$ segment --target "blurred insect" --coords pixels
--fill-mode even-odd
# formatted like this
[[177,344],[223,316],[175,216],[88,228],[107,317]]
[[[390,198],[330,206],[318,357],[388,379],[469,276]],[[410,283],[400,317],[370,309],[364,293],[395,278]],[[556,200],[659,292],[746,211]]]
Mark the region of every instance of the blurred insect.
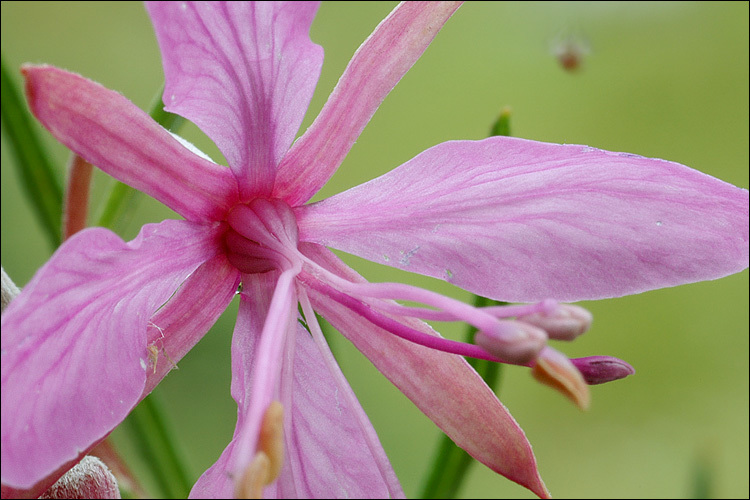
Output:
[[571,34],[558,36],[551,44],[551,51],[557,60],[561,68],[566,71],[571,73],[579,71],[582,67],[585,59],[591,52],[589,45],[582,36]]

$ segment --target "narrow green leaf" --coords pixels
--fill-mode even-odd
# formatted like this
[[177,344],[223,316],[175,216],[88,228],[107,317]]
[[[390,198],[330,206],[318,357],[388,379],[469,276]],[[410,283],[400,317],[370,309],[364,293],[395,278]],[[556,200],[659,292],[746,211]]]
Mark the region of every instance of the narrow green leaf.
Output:
[[1,89],[1,111],[3,128],[11,148],[28,200],[31,204],[44,229],[52,248],[56,248],[60,245],[62,238],[61,228],[63,195],[62,184],[47,156],[26,105],[6,65],[4,57],[0,57]]
[[[106,197],[96,224],[98,226],[114,229],[116,225],[120,226],[129,220],[143,194],[121,182],[115,181]],[[182,117],[165,111],[162,100],[163,86],[157,94],[152,103],[149,113],[154,120],[168,130],[175,132],[185,122]]]
[[186,498],[192,487],[192,482],[186,467],[181,459],[181,455],[175,444],[175,440],[165,419],[161,404],[157,400],[153,393],[141,402],[130,414],[122,425],[135,444],[144,461],[149,464],[149,470],[160,488],[164,498]]

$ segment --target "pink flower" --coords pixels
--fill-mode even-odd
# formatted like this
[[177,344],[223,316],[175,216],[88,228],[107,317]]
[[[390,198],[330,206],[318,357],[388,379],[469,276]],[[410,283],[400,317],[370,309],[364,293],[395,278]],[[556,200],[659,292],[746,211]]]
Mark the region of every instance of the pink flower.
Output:
[[[61,142],[104,171],[159,200],[185,218],[146,225],[131,243],[102,228],[87,229],[64,243],[2,315],[2,482],[7,491],[41,492],[106,436],[206,332],[243,284],[232,350],[232,394],[238,404],[238,423],[232,442],[193,488],[193,496],[364,497],[404,496],[370,423],[327,348],[312,310],[322,314],[443,430],[480,462],[542,496],[547,496],[528,441],[509,413],[459,354],[531,366],[536,376],[585,403],[586,384],[610,380],[631,372],[625,363],[605,357],[569,359],[545,345],[547,338],[573,339],[591,322],[584,310],[554,302],[611,297],[729,275],[748,267],[748,192],[676,163],[572,145],[558,145],[508,138],[449,142],[434,146],[382,177],[317,203],[304,204],[329,180],[382,100],[422,53],[458,4],[409,2],[398,6],[359,49],[314,124],[292,145],[321,70],[322,50],[307,35],[318,5],[308,3],[149,3],[166,75],[165,108],[192,120],[219,146],[231,168],[219,166],[164,130],[125,98],[79,76],[47,66],[24,68],[31,111]],[[477,294],[530,305],[477,309],[425,290],[401,284],[367,283],[325,247],[445,280]],[[479,328],[476,346],[441,339],[422,319],[464,321]],[[418,302],[430,308],[402,306],[393,299]],[[310,332],[298,323],[299,303]]]

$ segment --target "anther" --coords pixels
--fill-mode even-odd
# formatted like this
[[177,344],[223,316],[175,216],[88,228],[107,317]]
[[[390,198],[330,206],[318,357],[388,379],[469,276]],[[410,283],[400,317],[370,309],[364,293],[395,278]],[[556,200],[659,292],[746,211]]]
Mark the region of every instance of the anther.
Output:
[[553,388],[573,401],[581,410],[587,410],[590,404],[590,392],[582,374],[570,360],[562,354],[549,347],[544,347],[532,368],[532,375],[540,382]]
[[279,401],[272,401],[269,406],[264,415],[260,431],[258,449],[267,455],[270,461],[270,468],[268,481],[268,485],[277,478],[281,469],[283,462],[284,451],[283,444],[283,407]]
[[235,485],[235,497],[240,498],[262,498],[263,488],[277,479],[283,464],[283,407],[279,401],[272,401],[264,414],[258,439],[257,452],[245,470],[240,479]]
[[267,484],[270,468],[270,461],[267,455],[262,452],[258,452],[245,470],[241,479],[235,485],[235,497],[247,499],[260,499],[263,495],[263,487]]
[[495,327],[490,330],[479,330],[474,338],[474,342],[489,353],[505,362],[516,364],[526,364],[535,359],[545,345],[548,338],[546,333],[541,329],[534,326],[517,321],[498,321]]
[[600,384],[617,380],[624,378],[635,373],[634,368],[626,362],[617,358],[606,356],[593,356],[573,359],[571,361],[581,373],[588,385],[593,385]]
[[593,320],[592,314],[584,308],[577,306],[565,304],[559,304],[552,311],[546,312],[539,312],[518,317],[518,320],[534,325],[546,331],[550,338],[558,340],[564,340],[568,341],[573,340],[580,335],[586,332],[590,327]]

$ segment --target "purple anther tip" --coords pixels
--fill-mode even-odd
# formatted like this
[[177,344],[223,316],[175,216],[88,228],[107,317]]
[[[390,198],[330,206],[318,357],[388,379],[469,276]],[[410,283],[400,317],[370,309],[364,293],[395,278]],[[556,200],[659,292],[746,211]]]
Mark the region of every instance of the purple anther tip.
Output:
[[591,357],[576,358],[571,360],[581,373],[586,381],[589,385],[596,385],[624,378],[635,373],[635,369],[631,365],[624,361],[614,357],[608,356],[589,356]]

